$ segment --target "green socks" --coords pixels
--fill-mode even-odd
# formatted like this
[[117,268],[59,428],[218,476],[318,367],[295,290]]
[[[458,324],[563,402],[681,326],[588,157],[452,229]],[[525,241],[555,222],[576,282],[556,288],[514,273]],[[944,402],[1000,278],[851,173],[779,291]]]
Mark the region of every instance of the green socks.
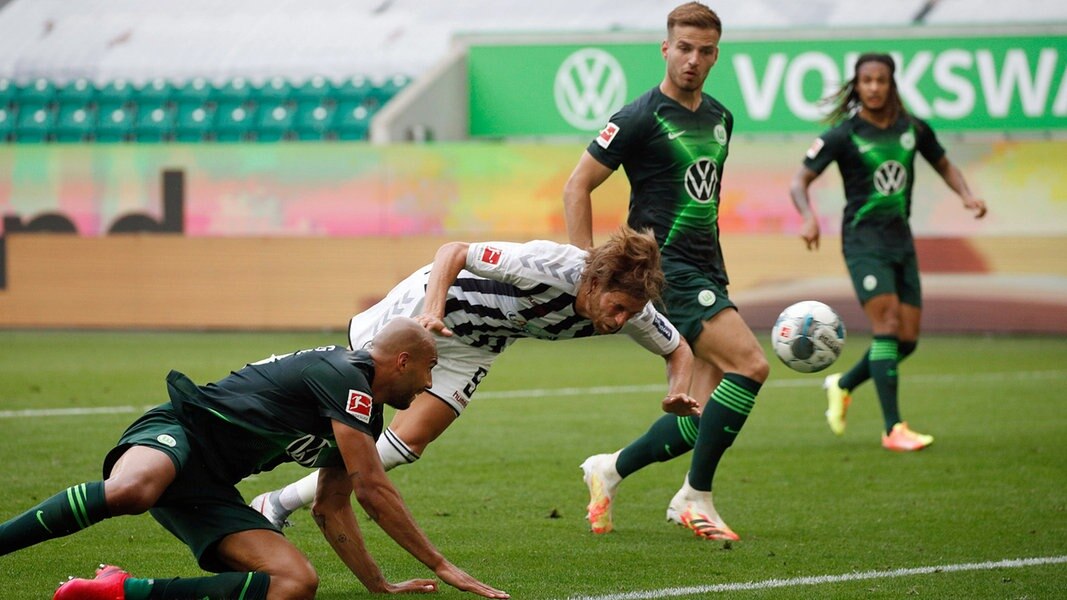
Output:
[[185,600],[189,599],[216,600],[265,600],[271,579],[267,573],[252,572],[244,573],[230,572],[207,577],[162,579],[144,579],[130,578],[124,583],[126,600]]
[[700,421],[699,417],[683,417],[667,414],[656,420],[645,434],[628,445],[620,453],[616,462],[616,469],[623,478],[655,462],[663,462],[684,454],[692,449],[696,441]]
[[[869,362],[869,351],[846,373],[839,379],[839,386],[843,389],[850,391],[867,381],[871,376]],[[917,341],[902,341],[898,343],[898,349],[897,360],[898,364],[914,352],[917,347]]]
[[688,478],[688,482],[695,490],[708,491],[712,490],[712,481],[719,462],[725,452],[733,443],[743,426],[754,405],[756,397],[761,387],[761,383],[736,373],[726,373],[720,383],[713,392],[703,411]]
[[36,544],[48,540],[68,535],[86,528],[110,516],[104,494],[104,486],[102,480],[73,486],[53,496],[22,514],[0,525],[0,555],[7,554]]
[[900,421],[898,401],[898,339],[894,336],[874,336],[869,353],[869,366],[872,379],[875,385],[882,411],[887,433],[891,431],[894,425]]

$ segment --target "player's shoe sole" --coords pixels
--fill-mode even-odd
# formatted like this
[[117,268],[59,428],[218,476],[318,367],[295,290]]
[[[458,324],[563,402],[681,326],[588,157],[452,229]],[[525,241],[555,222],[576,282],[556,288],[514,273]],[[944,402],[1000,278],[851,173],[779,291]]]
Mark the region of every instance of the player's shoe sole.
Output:
[[588,458],[580,465],[583,472],[583,480],[587,486],[590,496],[586,518],[590,524],[591,531],[596,534],[610,533],[614,529],[612,508],[615,494],[620,479],[614,471],[615,454],[599,454]]
[[60,585],[53,596],[53,600],[125,600],[124,581],[130,577],[129,573],[115,566],[102,565],[96,571],[96,577],[91,580],[79,578],[72,578]]
[[828,406],[825,416],[828,424],[832,432],[839,436],[844,434],[846,427],[846,421],[847,413],[851,400],[850,394],[839,386],[839,382],[842,376],[839,372],[827,376],[824,380],[823,386],[826,391]]

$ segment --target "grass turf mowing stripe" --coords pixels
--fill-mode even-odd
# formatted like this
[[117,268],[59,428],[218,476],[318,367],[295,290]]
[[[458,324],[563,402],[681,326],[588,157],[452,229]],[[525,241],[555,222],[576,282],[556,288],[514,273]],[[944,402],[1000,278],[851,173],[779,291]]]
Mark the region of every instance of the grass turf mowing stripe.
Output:
[[809,576],[786,579],[771,579],[753,582],[733,583],[660,589],[641,592],[627,592],[607,595],[571,597],[567,600],[649,600],[680,596],[736,591],[745,591],[836,583],[942,573],[988,570],[1003,568],[1020,568],[1043,565],[1067,563],[1067,555],[1031,558],[1007,559],[995,561],[897,569],[882,571],[868,571],[834,575]]
[[[479,399],[537,398],[548,396],[579,396],[663,392],[667,383],[659,384],[521,389],[517,390],[488,391],[477,394]],[[951,374],[909,375],[906,380],[910,383],[941,384],[952,384],[963,381],[984,382],[1026,380],[1042,380],[1067,378],[1067,369],[1023,372],[993,372],[969,374]],[[30,409],[20,410],[0,410],[0,419],[9,418],[44,417],[128,413],[137,411],[137,407],[127,406],[111,407]],[[763,384],[763,388],[789,388],[822,387],[822,377],[808,377],[806,378],[772,379]]]

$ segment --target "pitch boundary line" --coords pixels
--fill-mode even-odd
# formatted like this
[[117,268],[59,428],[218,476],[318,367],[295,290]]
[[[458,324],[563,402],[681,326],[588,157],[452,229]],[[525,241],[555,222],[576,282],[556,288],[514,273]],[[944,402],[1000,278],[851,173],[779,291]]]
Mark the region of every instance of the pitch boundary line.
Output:
[[[666,383],[659,384],[549,388],[486,392],[477,395],[479,399],[489,398],[494,399],[552,396],[603,395],[627,393],[661,392],[665,390]],[[921,375],[909,375],[906,381],[931,384],[950,384],[962,381],[974,381],[987,382],[1035,379],[1053,379],[1067,377],[1067,370],[1048,370],[1044,371],[1010,372],[945,375],[941,374]],[[823,378],[816,376],[807,378],[773,379],[764,384],[763,388],[788,388],[821,387]]]
[[[665,383],[639,385],[541,388],[519,390],[489,391],[478,394],[478,399],[501,399],[545,397],[614,395],[632,393],[656,393],[664,391]],[[1067,369],[1023,372],[1000,372],[950,375],[938,374],[908,376],[908,381],[929,384],[952,384],[960,381],[985,382],[1058,379],[1067,377]],[[0,419],[15,418],[78,416],[131,413],[146,410],[154,405],[142,407],[127,406],[0,410]],[[823,380],[818,376],[809,378],[773,379],[765,384],[764,388],[800,388],[821,386]]]
[[808,576],[785,579],[769,579],[761,581],[669,588],[639,592],[630,592],[593,596],[572,596],[567,600],[650,600],[680,596],[737,591],[745,591],[827,584],[940,573],[991,570],[1001,568],[1016,568],[1067,563],[1067,555],[1043,557],[1010,559],[995,561],[897,569],[881,571],[867,571],[833,575]]

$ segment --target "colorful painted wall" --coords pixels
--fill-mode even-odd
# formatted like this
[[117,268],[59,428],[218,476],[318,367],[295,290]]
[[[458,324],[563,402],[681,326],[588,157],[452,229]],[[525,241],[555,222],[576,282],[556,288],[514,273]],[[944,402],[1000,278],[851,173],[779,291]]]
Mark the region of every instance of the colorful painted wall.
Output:
[[[0,290],[0,327],[343,328],[348,316],[378,298],[412,269],[429,261],[438,244],[449,239],[565,239],[560,192],[584,144],[465,144],[375,147],[362,144],[197,145],[23,145],[0,147],[0,201],[3,286]],[[970,183],[992,206],[989,218],[975,222],[931,169],[920,169],[912,225],[921,238],[928,292],[959,285],[1044,298],[1067,298],[1067,152],[1064,141],[965,142],[942,140]],[[810,140],[797,138],[794,142],[735,140],[727,167],[721,218],[734,295],[777,308],[788,290],[852,303],[836,243],[842,201],[838,176],[832,169],[816,182],[815,192],[828,238],[820,253],[807,253],[795,235],[799,223],[788,197],[788,184]],[[628,190],[624,176],[612,177],[595,195],[596,230],[601,237],[624,220]],[[990,275],[1013,281],[991,285]],[[824,287],[806,288],[799,283],[821,282]]]

